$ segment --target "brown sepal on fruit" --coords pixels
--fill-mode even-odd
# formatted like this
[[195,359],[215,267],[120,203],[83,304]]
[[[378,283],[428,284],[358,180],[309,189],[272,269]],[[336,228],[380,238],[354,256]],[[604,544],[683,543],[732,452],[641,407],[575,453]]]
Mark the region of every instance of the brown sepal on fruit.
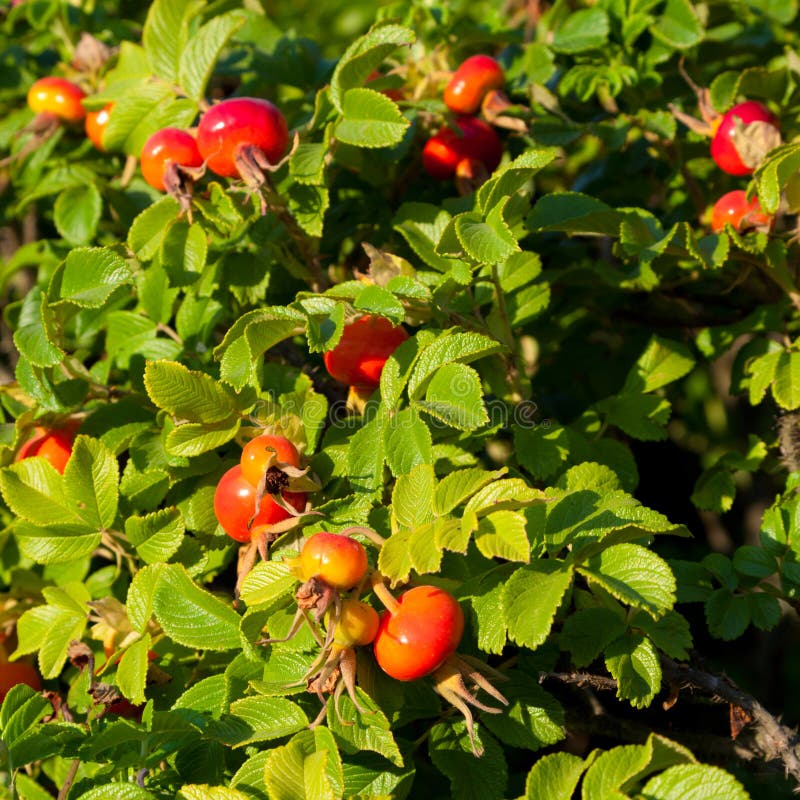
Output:
[[734,130],[732,136],[733,144],[742,163],[752,169],[756,169],[764,160],[768,153],[782,144],[782,138],[779,129],[774,125],[765,121],[753,121],[746,125],[737,117],[734,122]]
[[699,111],[702,119],[698,119],[681,111],[672,103],[668,103],[668,108],[675,118],[695,133],[709,137],[713,136],[723,115],[716,112],[711,101],[709,90],[696,84],[685,69],[683,56],[679,62],[679,72],[695,94]]
[[262,149],[252,144],[240,144],[236,149],[234,155],[234,162],[240,177],[244,182],[249,194],[257,193],[259,197],[261,213],[263,217],[268,211],[267,199],[262,191],[266,185],[269,193],[268,175],[275,172],[287,163],[299,145],[299,137],[296,133],[291,148],[287,154],[275,164],[271,163]]
[[[510,701],[481,673],[487,673],[496,679],[505,680],[505,676],[477,659],[453,653],[432,675],[435,691],[464,715],[473,754],[477,757],[483,756],[483,749],[475,739],[473,718],[470,706],[491,714],[502,713],[502,709],[485,705],[476,696],[478,689],[482,689],[506,707]],[[474,687],[474,694],[468,687],[468,683]]]
[[166,192],[178,202],[182,213],[185,213],[190,224],[192,220],[191,202],[193,194],[194,182],[203,176],[205,172],[205,166],[197,167],[189,167],[180,165],[171,160],[165,169],[163,179]]
[[513,104],[502,89],[491,90],[484,96],[481,106],[481,113],[485,120],[494,126],[520,133],[526,133],[530,127],[523,116],[530,113],[530,109],[523,105]]

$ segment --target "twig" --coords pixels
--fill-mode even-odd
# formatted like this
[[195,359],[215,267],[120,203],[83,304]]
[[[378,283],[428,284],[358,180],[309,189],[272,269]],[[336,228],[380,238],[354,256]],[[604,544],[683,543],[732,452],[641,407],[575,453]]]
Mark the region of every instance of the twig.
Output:
[[81,764],[81,760],[76,757],[71,763],[63,784],[57,796],[57,800],[66,800],[75,779],[78,770]]
[[[800,759],[798,755],[798,737],[794,731],[783,725],[752,696],[744,692],[728,677],[714,675],[685,664],[680,664],[665,656],[661,657],[663,683],[682,689],[688,689],[700,691],[709,695],[712,702],[729,704],[745,711],[752,719],[755,741],[765,760],[780,759],[787,773],[800,783]],[[541,672],[538,681],[555,680],[565,684],[602,691],[617,691],[617,681],[609,677],[576,671],[571,673],[557,672]]]

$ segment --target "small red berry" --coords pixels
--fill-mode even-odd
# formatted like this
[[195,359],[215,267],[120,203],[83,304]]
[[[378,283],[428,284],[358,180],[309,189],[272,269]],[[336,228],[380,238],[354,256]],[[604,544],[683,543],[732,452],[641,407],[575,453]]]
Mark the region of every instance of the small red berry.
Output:
[[419,586],[411,589],[397,599],[398,607],[394,612],[386,611],[382,614],[379,628],[374,641],[374,653],[379,666],[389,675],[400,681],[415,680],[431,673],[443,664],[445,660],[455,652],[463,633],[464,619],[462,610],[456,599],[445,590],[432,586]]
[[392,354],[409,336],[401,326],[395,326],[390,320],[379,316],[365,315],[345,325],[342,336],[336,346],[324,354],[324,363],[331,377],[342,383],[362,389],[374,389],[379,385],[381,373],[385,363]]
[[502,142],[493,128],[478,118],[466,116],[456,118],[455,122],[461,134],[446,126],[428,140],[424,147],[422,156],[424,169],[435,179],[445,180],[453,177],[459,164],[464,160],[473,159],[482,163],[490,174],[498,166],[502,157]]
[[732,225],[736,231],[741,231],[751,227],[759,227],[770,226],[773,218],[762,210],[757,197],[748,202],[745,190],[736,190],[727,193],[718,199],[712,210],[711,227],[714,232],[721,232],[727,223]]
[[49,430],[41,427],[36,427],[33,438],[23,444],[15,460],[21,461],[27,458],[37,456],[46,459],[58,472],[62,474],[71,455],[73,443],[80,423],[75,420],[71,420],[63,426]]
[[445,88],[443,96],[444,102],[450,110],[458,114],[473,114],[477,112],[485,95],[492,90],[502,89],[505,84],[505,75],[503,69],[496,60],[486,55],[475,55],[465,60],[458,68]]
[[105,152],[103,137],[106,128],[110,119],[110,116],[114,103],[109,103],[101,110],[87,113],[85,121],[85,131],[87,136],[98,151]]
[[148,184],[159,191],[166,191],[165,180],[166,173],[171,164],[188,167],[198,167],[203,164],[203,160],[194,137],[186,131],[169,127],[160,130],[150,136],[143,147],[140,159],[143,176]]
[[286,151],[288,143],[288,129],[285,119],[276,106],[264,99],[243,97],[229,99],[212,107],[203,115],[198,128],[197,140],[200,151],[209,168],[218,175],[225,177],[241,176],[237,164],[237,151],[244,146],[251,146],[260,150],[271,164],[278,163]]
[[59,77],[46,77],[36,81],[30,88],[27,95],[27,101],[31,110],[36,113],[49,113],[67,122],[81,122],[87,114],[81,102],[87,94],[73,82]]
[[741,176],[753,174],[754,168],[747,165],[743,162],[734,142],[733,138],[736,128],[736,119],[740,120],[745,128],[755,122],[763,122],[777,129],[780,125],[777,117],[764,105],[756,101],[747,101],[734,106],[724,114],[718,124],[711,143],[711,156],[720,169],[732,175]]

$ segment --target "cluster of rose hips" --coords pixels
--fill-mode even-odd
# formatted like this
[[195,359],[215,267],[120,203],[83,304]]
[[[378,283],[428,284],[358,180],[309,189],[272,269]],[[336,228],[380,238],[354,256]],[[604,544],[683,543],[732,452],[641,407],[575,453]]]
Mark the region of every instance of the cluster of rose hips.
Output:
[[[305,621],[322,649],[303,678],[308,691],[317,694],[323,706],[312,726],[322,721],[328,712],[324,694],[332,694],[337,715],[339,698],[345,688],[359,713],[368,713],[360,704],[355,693],[357,660],[355,648],[371,645],[377,663],[386,674],[397,680],[407,682],[430,676],[438,693],[464,714],[475,753],[481,752],[474,738],[471,705],[493,714],[501,711],[481,703],[468,688],[468,683],[484,690],[506,706],[508,700],[487,680],[482,671],[503,678],[480,661],[456,654],[464,629],[464,615],[458,602],[448,591],[432,585],[414,586],[395,598],[379,572],[370,569],[365,548],[353,536],[360,533],[380,545],[382,539],[368,528],[352,528],[340,533],[318,532],[306,539],[298,557],[288,562],[293,573],[302,583],[295,593],[298,609],[288,635],[282,639],[264,639],[260,644],[271,644],[292,638]],[[386,608],[381,614],[359,598],[364,590],[370,590]],[[318,629],[323,622],[324,637]]]
[[232,467],[222,476],[216,488],[214,498],[214,511],[219,524],[232,539],[242,543],[254,543],[263,558],[267,558],[267,546],[281,533],[294,527],[298,518],[306,509],[308,491],[316,490],[318,486],[308,475],[308,469],[301,469],[299,452],[293,443],[282,435],[262,434],[250,440],[243,448],[239,464]]
[[[286,120],[276,106],[264,99],[241,97],[226,100],[214,105],[202,115],[195,135],[188,131],[170,127],[157,131],[144,144],[140,157],[142,173],[147,183],[158,191],[168,192],[185,201],[190,183],[208,169],[220,177],[240,177],[252,189],[257,189],[265,183],[265,172],[274,169],[286,153],[289,137]],[[33,127],[41,131],[58,122],[77,123],[84,121],[86,135],[98,150],[105,151],[104,134],[113,112],[113,101],[98,111],[87,113],[83,104],[86,94],[76,83],[59,77],[46,77],[35,82],[27,94],[28,105],[40,121]]]
[[495,106],[505,84],[505,75],[502,67],[495,59],[486,55],[475,55],[465,60],[453,74],[444,91],[443,98],[448,109],[456,115],[452,122],[445,125],[425,143],[422,156],[423,165],[428,174],[438,180],[448,180],[452,178],[472,184],[481,182],[497,168],[502,157],[503,149],[502,141],[493,127],[476,115],[480,111]]
[[[779,140],[779,121],[767,107],[756,101],[745,101],[734,106],[724,114],[713,119],[711,123],[713,134],[711,145],[711,155],[717,166],[725,172],[735,176],[750,176],[765,155]],[[712,210],[711,227],[714,232],[721,232],[728,223],[738,232],[753,228],[770,228],[774,219],[762,210],[757,197],[748,200],[745,190],[732,190],[718,199]]]

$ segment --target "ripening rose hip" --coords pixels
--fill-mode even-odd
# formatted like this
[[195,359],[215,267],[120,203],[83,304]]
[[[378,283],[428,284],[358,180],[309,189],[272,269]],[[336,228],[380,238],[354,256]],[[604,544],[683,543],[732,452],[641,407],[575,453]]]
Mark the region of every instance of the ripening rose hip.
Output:
[[99,152],[105,152],[105,147],[103,141],[103,136],[108,124],[114,103],[109,103],[100,110],[87,113],[85,121],[85,130],[87,137]]
[[204,163],[198,147],[197,141],[189,132],[175,128],[168,127],[160,130],[150,136],[143,147],[140,158],[140,164],[143,176],[146,182],[158,191],[166,192],[165,177],[168,169],[172,164],[185,167],[199,167]]
[[229,99],[211,107],[202,117],[198,127],[197,140],[200,151],[209,168],[218,175],[225,177],[241,177],[236,161],[238,149],[247,146],[252,146],[261,150],[271,164],[278,163],[286,152],[289,138],[286,120],[276,106],[264,99],[243,97]]
[[390,320],[379,316],[365,315],[345,325],[342,336],[336,346],[324,354],[324,363],[331,377],[342,383],[362,389],[375,389],[379,384],[384,364],[391,355],[409,336],[402,326],[395,326]]
[[308,538],[304,544],[298,561],[303,580],[318,578],[332,588],[343,591],[349,590],[362,580],[368,568],[367,556],[364,547],[357,541],[346,535],[324,532],[319,532]]
[[4,700],[10,689],[19,684],[26,684],[36,691],[40,691],[42,688],[41,679],[36,669],[30,663],[19,661],[14,662],[7,662],[0,664],[0,703]]
[[475,114],[479,109],[483,99],[489,91],[503,88],[505,84],[505,75],[503,69],[496,60],[486,55],[475,55],[465,60],[457,69],[444,90],[443,99],[448,108],[455,113],[463,115]]
[[460,163],[465,160],[474,160],[482,163],[489,173],[496,169],[502,157],[502,142],[493,128],[478,118],[464,116],[456,118],[455,123],[460,133],[447,126],[443,127],[425,143],[422,154],[423,166],[430,176],[439,180],[447,180],[455,175]]
[[764,105],[756,101],[747,101],[734,106],[724,114],[717,127],[711,142],[711,156],[720,169],[731,175],[742,176],[753,174],[754,169],[743,162],[739,153],[736,148],[733,137],[735,132],[737,118],[745,126],[758,122],[763,122],[777,129],[780,125],[777,117]]
[[[289,518],[291,514],[280,506],[267,493],[262,497],[259,513],[248,528],[248,524],[255,512],[257,491],[256,487],[243,476],[241,466],[237,464],[224,474],[217,485],[214,498],[214,509],[217,520],[228,535],[236,541],[249,542],[260,527],[277,523]],[[285,492],[281,495],[287,504],[299,511],[305,507],[306,494]]]
[[55,77],[46,77],[36,81],[30,88],[27,95],[27,101],[31,110],[36,113],[46,113],[51,114],[64,121],[73,123],[82,121],[87,114],[81,102],[87,95],[77,84],[63,78]]
[[353,599],[342,600],[341,612],[334,633],[334,643],[341,647],[349,647],[362,646],[372,643],[378,631],[380,620],[377,611],[362,601]]
[[380,625],[374,641],[374,653],[379,666],[390,676],[401,681],[411,681],[425,676],[439,668],[456,650],[463,634],[464,618],[462,610],[456,599],[445,590],[432,586],[417,586],[407,591],[397,599],[398,606],[394,613],[388,610],[381,615]]
[[298,468],[300,464],[300,456],[294,444],[285,437],[268,434],[264,434],[251,440],[244,446],[240,462],[243,477],[256,487],[267,470],[266,466],[273,454],[278,462]]
[[757,197],[748,202],[745,190],[736,190],[727,193],[718,199],[712,210],[711,227],[714,232],[721,232],[728,223],[736,230],[741,231],[751,227],[761,227],[770,226],[773,218],[762,210]]
[[60,427],[51,429],[40,427],[35,428],[34,436],[23,444],[15,460],[21,461],[27,458],[36,456],[41,457],[48,461],[58,472],[62,474],[71,455],[74,441],[80,423],[74,419]]

